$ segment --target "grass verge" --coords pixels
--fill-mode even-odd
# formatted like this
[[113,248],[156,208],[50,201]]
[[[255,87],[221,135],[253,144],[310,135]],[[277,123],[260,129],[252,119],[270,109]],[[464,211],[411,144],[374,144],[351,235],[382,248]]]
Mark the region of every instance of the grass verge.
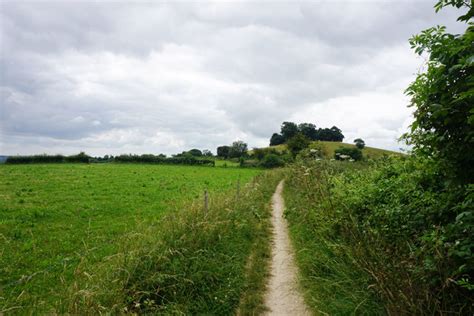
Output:
[[327,180],[330,173],[343,172],[344,165],[333,161],[331,168],[310,168],[297,164],[293,166],[288,174],[284,191],[286,206],[285,215],[288,219],[290,234],[295,250],[296,261],[300,272],[300,282],[306,302],[315,314],[328,315],[343,315],[358,314],[375,315],[384,313],[383,307],[379,302],[375,294],[370,290],[371,282],[370,276],[356,263],[351,246],[336,234],[338,222],[334,214]]

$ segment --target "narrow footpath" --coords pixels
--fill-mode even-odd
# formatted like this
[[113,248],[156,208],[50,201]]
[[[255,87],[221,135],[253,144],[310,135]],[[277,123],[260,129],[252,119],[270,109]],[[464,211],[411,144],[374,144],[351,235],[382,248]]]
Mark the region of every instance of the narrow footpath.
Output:
[[312,315],[304,302],[302,295],[298,292],[297,276],[298,272],[294,261],[293,252],[288,232],[287,221],[283,216],[284,208],[284,202],[282,193],[284,182],[280,181],[272,198],[272,207],[273,241],[272,250],[271,273],[265,298],[265,304],[268,309],[267,315]]

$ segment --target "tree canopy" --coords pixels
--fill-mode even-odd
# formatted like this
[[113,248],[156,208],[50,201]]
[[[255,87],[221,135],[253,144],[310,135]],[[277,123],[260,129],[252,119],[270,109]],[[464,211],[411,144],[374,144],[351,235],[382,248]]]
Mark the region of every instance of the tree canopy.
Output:
[[306,137],[309,141],[327,141],[342,142],[344,136],[341,130],[335,126],[328,128],[321,128],[317,129],[315,124],[311,123],[301,123],[297,125],[296,123],[286,121],[282,123],[280,133],[273,133],[270,139],[270,146],[280,145],[288,142],[291,138],[295,136],[299,133]]

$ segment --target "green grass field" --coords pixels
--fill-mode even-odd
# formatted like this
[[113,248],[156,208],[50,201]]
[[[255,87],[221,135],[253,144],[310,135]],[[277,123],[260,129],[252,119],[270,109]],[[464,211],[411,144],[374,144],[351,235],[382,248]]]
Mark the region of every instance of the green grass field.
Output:
[[213,194],[235,189],[238,179],[243,184],[262,171],[251,169],[130,164],[49,164],[45,165],[0,165],[0,311],[15,308],[26,304],[40,310],[45,310],[61,301],[65,290],[74,279],[77,266],[85,257],[91,263],[98,262],[105,257],[115,253],[118,247],[117,241],[121,236],[137,227],[137,223],[150,222],[172,212],[179,212],[181,207],[190,201],[202,199],[204,189],[209,189],[211,202]]

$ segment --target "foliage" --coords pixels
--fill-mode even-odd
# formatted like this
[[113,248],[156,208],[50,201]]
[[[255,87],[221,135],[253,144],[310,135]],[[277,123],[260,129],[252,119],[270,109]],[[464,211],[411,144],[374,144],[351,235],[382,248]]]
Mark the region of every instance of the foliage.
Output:
[[310,143],[310,140],[302,134],[301,133],[297,133],[297,134],[288,140],[287,145],[289,150],[292,154],[295,157],[302,150],[308,147]]
[[72,162],[87,163],[90,161],[91,157],[82,152],[77,155],[68,156],[58,155],[45,155],[47,154],[42,155],[22,156],[9,156],[5,163],[10,164],[19,164],[42,163],[57,163]]
[[281,144],[285,143],[285,139],[281,134],[275,133],[271,136],[270,142],[270,146],[280,145]]
[[240,158],[246,155],[248,148],[248,144],[240,140],[233,142],[231,147],[230,148],[229,153],[229,157],[232,158]]
[[[474,117],[474,56],[474,24],[470,24],[463,35],[453,35],[445,32],[445,27],[440,26],[430,28],[411,38],[410,43],[417,54],[429,54],[425,72],[419,74],[416,79],[405,92],[411,97],[411,105],[415,108],[414,121],[411,127],[411,132],[405,135],[407,142],[413,145],[416,154],[421,155],[435,159],[440,165],[440,171],[454,182],[465,184],[471,183],[474,178]],[[436,10],[448,5],[459,7],[463,6],[463,1],[444,1],[437,2]],[[469,12],[459,18],[466,21],[472,18],[474,13],[472,7],[466,3],[469,7]]]
[[271,154],[266,154],[260,163],[261,166],[265,168],[272,168],[281,167],[285,165],[285,163],[278,155],[269,153]]
[[311,140],[317,140],[318,134],[318,132],[315,125],[311,123],[302,123],[298,125],[298,131]]
[[206,157],[213,157],[213,155],[211,151],[206,149],[202,151],[202,155]]
[[285,216],[288,220],[291,239],[295,248],[295,255],[300,274],[301,286],[304,290],[305,300],[315,315],[384,315],[384,308],[373,289],[373,282],[371,276],[357,263],[351,242],[343,239],[340,233],[339,213],[335,213],[332,203],[343,202],[332,199],[330,178],[342,172],[348,168],[356,168],[359,164],[343,164],[336,161],[330,162],[326,160],[317,162],[313,159],[304,163],[300,160],[289,168],[285,182],[284,193],[286,205]]
[[[332,253],[337,257],[330,260],[343,260],[346,254],[356,263],[359,274],[366,270],[366,276],[359,275],[362,279],[369,278],[372,288],[382,300],[389,314],[472,314],[474,310],[474,296],[471,289],[474,266],[474,195],[472,186],[455,191],[446,190],[447,182],[432,161],[415,157],[385,158],[368,167],[362,164],[340,164],[336,162],[307,162],[292,169],[288,180],[288,198],[291,202],[293,215],[289,216],[290,226],[302,240],[300,246],[310,258],[317,258],[323,246],[313,244],[308,235],[313,231],[324,231],[327,241],[332,241],[333,250],[342,247],[341,252]],[[324,291],[314,284],[315,271],[305,267],[303,271],[309,287],[317,287],[319,291]],[[332,271],[324,276],[335,282],[344,278],[339,271]],[[317,238],[319,244],[325,239]]]
[[230,146],[218,146],[216,152],[218,157],[226,158],[230,157]]
[[[0,227],[0,314],[66,314],[68,296],[76,281],[87,277],[87,273],[99,277],[97,265],[112,268],[110,259],[133,246],[121,243],[127,238],[140,239],[146,231],[152,228],[157,231],[161,229],[157,221],[167,214],[179,214],[196,200],[197,206],[202,206],[202,194],[205,189],[209,191],[211,209],[217,195],[234,199],[237,182],[240,181],[242,188],[261,171],[254,169],[226,168],[131,164],[37,164],[33,165],[0,165],[0,212],[1,216]],[[244,210],[245,214],[239,224],[249,220],[250,215],[264,210],[253,203],[251,208]],[[210,271],[200,282],[212,284],[215,277]],[[218,242],[218,235],[209,235],[210,244]],[[111,282],[100,289],[106,292],[115,283]],[[163,232],[156,236],[158,243],[160,238],[168,232]],[[256,234],[261,234],[260,228],[252,227]],[[196,236],[203,229],[196,225]],[[225,217],[227,206],[220,210]],[[107,270],[100,277],[106,280]],[[238,258],[242,259],[244,255],[239,253]],[[250,239],[242,239],[243,244]],[[107,310],[114,308],[108,305]],[[235,275],[240,279],[243,275]]]
[[165,157],[158,155],[147,154],[139,155],[127,155],[123,154],[115,157],[113,161],[120,163],[141,163],[164,164],[187,165],[207,165],[214,166],[214,160],[210,159],[201,158],[197,158],[188,153],[188,154],[171,157]]
[[192,149],[187,152],[193,156],[198,157],[199,157],[203,156],[203,152],[201,150],[197,149]]
[[346,156],[353,160],[358,161],[362,159],[363,155],[362,156],[362,151],[358,148],[353,148],[341,147],[335,150],[334,158],[337,160],[345,160],[344,157]]
[[325,141],[342,142],[344,138],[344,135],[343,135],[341,130],[335,126],[334,126],[330,128],[318,129],[315,140]]
[[365,147],[365,141],[360,138],[358,138],[354,140],[354,142],[357,148],[361,150]]
[[308,139],[312,141],[327,141],[342,142],[344,136],[341,130],[335,126],[328,128],[322,128],[316,129],[315,125],[311,123],[301,123],[298,125],[292,122],[283,122],[281,128],[280,134],[276,133],[273,134],[270,140],[270,146],[274,146],[286,143],[293,137],[299,133],[303,135]]
[[281,126],[281,132],[280,132],[283,138],[287,141],[291,138],[293,137],[299,132],[298,127],[295,123],[291,122],[283,122]]

